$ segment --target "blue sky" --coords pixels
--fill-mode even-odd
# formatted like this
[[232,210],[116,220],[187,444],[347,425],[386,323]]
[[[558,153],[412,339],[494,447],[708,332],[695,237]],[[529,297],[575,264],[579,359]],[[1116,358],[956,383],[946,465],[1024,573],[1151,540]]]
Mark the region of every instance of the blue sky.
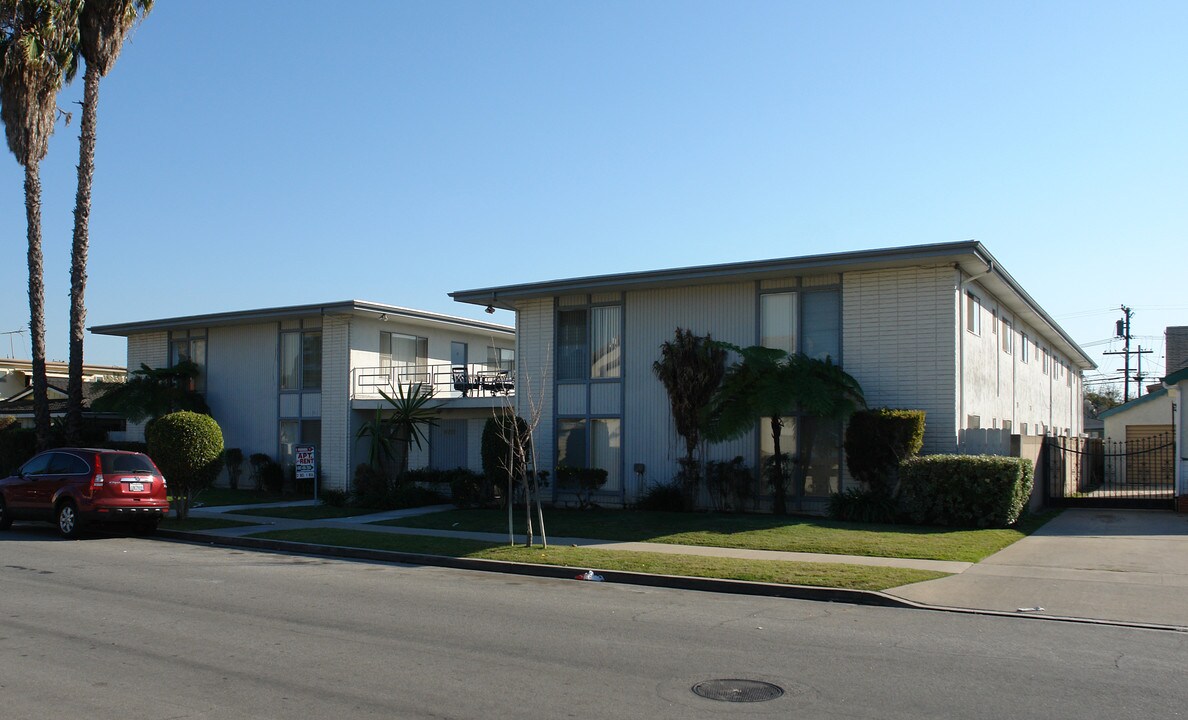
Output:
[[[1182,250],[1188,237],[1188,42],[1188,4],[1181,2],[586,2],[354,2],[342,9],[303,0],[182,2],[161,0],[102,84],[87,324],[356,298],[483,318],[480,309],[451,302],[448,291],[572,276],[970,239],[980,240],[1072,336],[1093,352],[1108,350],[1120,303],[1136,308],[1133,332],[1153,353],[1144,362],[1155,373],[1162,371],[1163,328],[1188,323]],[[58,101],[77,121],[57,131],[43,166],[48,355],[66,358],[70,247],[81,76]],[[7,152],[0,175],[2,240],[0,332],[28,327],[22,171]],[[124,364],[124,341],[88,335],[87,361]],[[14,338],[15,356],[29,357],[28,333]]]

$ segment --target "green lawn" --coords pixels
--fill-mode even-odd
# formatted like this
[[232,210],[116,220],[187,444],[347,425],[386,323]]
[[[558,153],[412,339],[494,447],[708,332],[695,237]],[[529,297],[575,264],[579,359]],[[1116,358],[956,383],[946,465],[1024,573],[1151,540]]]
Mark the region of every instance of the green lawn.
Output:
[[[1025,517],[1014,528],[975,530],[912,526],[848,523],[816,518],[710,513],[672,513],[595,509],[586,511],[553,509],[545,512],[546,529],[550,537],[567,537],[785,551],[976,562],[1030,534],[1057,514],[1051,511]],[[470,508],[386,521],[377,524],[469,531],[507,533],[507,522],[505,511]],[[522,531],[522,511],[516,516],[517,532]]]
[[210,488],[199,492],[194,501],[195,506],[209,507],[269,503],[284,501],[292,501],[310,499],[309,496],[294,494],[279,495],[255,490],[220,488]]
[[194,532],[206,530],[248,526],[254,523],[226,519],[189,517],[185,520],[181,520],[171,517],[162,520],[160,527],[165,529]]
[[945,573],[908,569],[825,563],[801,563],[778,561],[760,561],[640,552],[602,550],[570,547],[530,548],[450,538],[399,535],[365,531],[326,528],[271,531],[251,535],[259,538],[436,555],[499,560],[563,566],[577,570],[593,569],[597,571],[620,570],[656,574],[732,579],[775,583],[864,590],[879,590],[944,577]]
[[240,510],[234,511],[235,514],[281,518],[309,520],[350,517],[381,512],[381,510],[373,508],[335,507],[324,505],[306,506],[265,508]]

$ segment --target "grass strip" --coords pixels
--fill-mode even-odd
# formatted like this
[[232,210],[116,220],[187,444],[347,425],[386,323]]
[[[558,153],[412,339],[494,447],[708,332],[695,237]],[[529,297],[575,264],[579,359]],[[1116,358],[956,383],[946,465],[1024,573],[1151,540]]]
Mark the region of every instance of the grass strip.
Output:
[[[1034,532],[1059,512],[1051,511],[1025,516],[1014,527],[1005,529],[971,529],[850,523],[817,518],[715,513],[674,513],[603,509],[583,510],[554,509],[546,512],[545,521],[549,536],[782,551],[977,562]],[[500,510],[464,509],[384,521],[375,524],[466,531],[507,533],[507,514]],[[516,513],[517,532],[522,532],[522,513]]]
[[160,527],[164,529],[183,531],[198,531],[249,526],[255,523],[218,518],[190,517],[184,520],[180,520],[171,517],[162,520]]
[[[283,495],[253,490],[222,488],[209,488],[199,492],[195,499],[196,506],[207,507],[213,507],[233,505],[246,505],[311,499],[308,495]],[[175,498],[170,497],[171,501]]]
[[371,531],[324,528],[269,531],[250,535],[257,538],[444,556],[498,560],[570,567],[576,570],[616,570],[668,575],[739,580],[862,590],[879,590],[944,577],[945,573],[911,569],[828,563],[806,563],[709,557],[700,556],[566,547],[533,547],[513,546],[452,538],[390,534]]
[[304,520],[326,519],[350,517],[381,512],[380,509],[371,508],[337,507],[322,505],[316,506],[304,506],[265,508],[236,510],[232,512],[237,515],[245,515]]

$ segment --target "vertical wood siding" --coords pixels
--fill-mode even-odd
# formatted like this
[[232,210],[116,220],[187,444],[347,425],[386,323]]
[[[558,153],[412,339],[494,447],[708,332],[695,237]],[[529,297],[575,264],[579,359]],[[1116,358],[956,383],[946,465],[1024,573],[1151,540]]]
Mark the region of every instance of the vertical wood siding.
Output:
[[957,272],[950,267],[923,267],[846,273],[842,282],[843,329],[843,362],[845,370],[859,381],[864,391],[868,406],[926,410],[925,452],[953,452],[956,447],[956,362]]
[[344,315],[328,315],[323,318],[322,329],[322,355],[321,446],[322,459],[320,467],[322,488],[344,490],[349,489],[352,473],[351,454],[355,430],[350,405],[350,386],[349,349],[351,341],[351,317]]
[[[678,458],[684,457],[684,442],[676,435],[666,391],[653,372],[652,365],[659,357],[660,344],[672,339],[676,327],[687,328],[699,335],[710,334],[716,339],[744,346],[756,343],[756,291],[754,283],[744,282],[700,287],[629,292],[625,298],[624,381],[624,408],[622,424],[624,475],[628,501],[634,500],[642,489],[640,480],[632,470],[635,463],[644,463],[646,467],[643,484],[666,483],[676,475]],[[754,433],[734,441],[707,446],[707,459],[729,459],[742,454],[754,468],[756,445]]]

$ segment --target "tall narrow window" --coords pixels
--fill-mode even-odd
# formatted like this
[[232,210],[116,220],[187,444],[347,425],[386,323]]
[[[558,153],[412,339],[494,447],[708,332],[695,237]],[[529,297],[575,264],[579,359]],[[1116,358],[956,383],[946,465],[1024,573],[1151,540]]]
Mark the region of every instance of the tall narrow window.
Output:
[[1022,363],[1027,363],[1029,359],[1029,341],[1026,334],[1021,334],[1020,351],[1019,355]]
[[188,331],[178,331],[170,333],[170,367],[176,366],[182,362],[193,362],[199,369],[198,375],[191,381],[190,389],[197,392],[205,392],[206,386],[206,339],[204,330],[192,330]]
[[587,309],[559,311],[557,321],[557,380],[583,380],[587,378],[590,366],[587,330]]
[[966,326],[968,331],[976,335],[980,335],[981,331],[981,302],[979,298],[973,294],[967,292],[966,299]]
[[320,390],[322,382],[322,335],[320,331],[293,331],[280,333],[280,390]]
[[621,472],[621,421],[616,418],[611,419],[591,419],[591,466],[606,470],[608,474],[606,483],[602,489],[604,491],[620,490]]
[[621,374],[621,344],[620,339],[621,317],[621,306],[605,306],[591,308],[591,322],[592,354],[590,370],[590,378],[618,378]]
[[1010,354],[1013,352],[1013,338],[1011,322],[1005,318],[1002,318],[1002,325],[1001,342],[1003,352]]
[[760,345],[793,353],[797,351],[797,293],[768,293],[760,296]]
[[807,292],[802,296],[803,308],[803,321],[801,351],[809,357],[820,360],[831,358],[835,364],[840,363],[840,295],[837,291]]

